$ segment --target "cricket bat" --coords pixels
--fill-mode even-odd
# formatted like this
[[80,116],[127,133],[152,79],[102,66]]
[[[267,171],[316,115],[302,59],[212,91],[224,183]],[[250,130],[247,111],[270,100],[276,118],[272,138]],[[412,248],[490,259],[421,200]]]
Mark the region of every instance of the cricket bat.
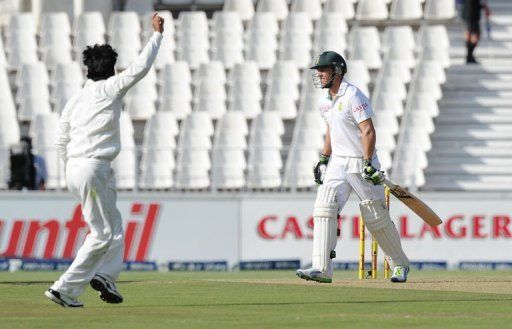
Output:
[[392,194],[403,203],[410,209],[415,213],[424,221],[428,224],[433,227],[440,225],[442,221],[438,215],[429,207],[423,202],[411,193],[402,187],[394,184],[385,178],[384,183],[389,189]]

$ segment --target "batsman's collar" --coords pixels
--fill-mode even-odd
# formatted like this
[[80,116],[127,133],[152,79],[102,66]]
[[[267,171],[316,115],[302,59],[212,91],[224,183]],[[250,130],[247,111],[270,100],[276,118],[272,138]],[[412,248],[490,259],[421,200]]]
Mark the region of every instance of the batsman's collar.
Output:
[[[343,78],[337,93],[336,96],[337,97],[343,96],[346,92],[349,85],[345,78]],[[325,97],[330,98],[330,94],[328,89],[326,89],[325,92]]]

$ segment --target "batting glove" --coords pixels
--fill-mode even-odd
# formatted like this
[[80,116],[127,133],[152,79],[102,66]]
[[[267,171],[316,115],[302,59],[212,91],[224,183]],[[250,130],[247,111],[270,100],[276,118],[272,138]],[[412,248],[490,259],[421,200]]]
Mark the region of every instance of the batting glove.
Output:
[[330,156],[322,154],[320,157],[320,159],[313,169],[314,178],[316,183],[321,185],[323,182],[323,177],[325,173],[330,157]]
[[368,182],[374,185],[379,185],[383,183],[385,176],[384,172],[378,170],[372,166],[371,161],[372,160],[363,160],[363,169],[362,174],[364,179]]

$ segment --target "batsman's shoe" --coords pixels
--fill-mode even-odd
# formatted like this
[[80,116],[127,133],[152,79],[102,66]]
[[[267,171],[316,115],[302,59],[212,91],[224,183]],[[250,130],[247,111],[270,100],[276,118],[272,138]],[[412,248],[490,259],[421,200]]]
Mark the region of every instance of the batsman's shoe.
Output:
[[391,282],[400,283],[405,283],[407,280],[407,276],[409,271],[409,267],[403,266],[398,266],[394,267],[392,276],[391,278]]
[[83,307],[83,303],[82,303],[75,299],[60,293],[59,291],[54,290],[50,288],[45,292],[45,296],[54,302],[64,307]]
[[309,281],[314,281],[322,283],[332,283],[332,277],[328,275],[319,270],[312,268],[308,269],[299,269],[296,271],[296,275],[300,278]]
[[100,293],[100,298],[107,303],[111,303],[115,304],[123,302],[123,298],[116,288],[115,284],[111,281],[103,276],[96,274],[90,282],[92,288]]

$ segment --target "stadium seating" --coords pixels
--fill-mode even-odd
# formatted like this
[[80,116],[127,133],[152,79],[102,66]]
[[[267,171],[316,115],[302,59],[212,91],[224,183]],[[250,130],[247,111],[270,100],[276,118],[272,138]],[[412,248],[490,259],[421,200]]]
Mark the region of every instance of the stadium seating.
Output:
[[[222,1],[182,1],[191,11],[173,11],[169,1],[159,1],[158,7],[165,20],[164,39],[153,70],[125,96],[121,121],[123,150],[114,164],[120,189],[178,190],[312,189],[311,167],[322,147],[325,125],[318,112],[317,100],[322,91],[313,86],[309,67],[316,55],[325,50],[334,50],[346,56],[349,70],[346,78],[371,97],[377,130],[377,147],[383,169],[392,173],[394,179],[406,186],[428,187],[428,175],[447,173],[447,164],[437,159],[430,161],[432,145],[447,145],[442,136],[451,136],[455,133],[438,125],[437,119],[442,113],[440,106],[446,96],[447,70],[453,66],[453,31],[447,27],[455,16],[454,0],[228,0]],[[86,45],[108,42],[120,53],[116,69],[123,71],[136,56],[152,34],[150,17],[154,1],[123,1],[123,11],[113,11],[111,5],[96,1],[89,2],[71,18],[64,9],[35,16],[31,13],[16,13],[6,21],[0,41],[0,100],[1,104],[0,163],[5,163],[7,146],[19,140],[20,133],[61,112],[68,99],[81,88],[86,79],[81,54]],[[485,129],[469,129],[467,133],[481,136],[507,136],[504,132],[491,125]],[[64,187],[58,173],[58,160],[51,160],[52,180],[48,187],[53,190]],[[203,5],[221,9],[216,11],[201,11]],[[37,142],[38,150],[47,146],[40,137]],[[417,139],[417,144],[403,142],[408,139]]]

